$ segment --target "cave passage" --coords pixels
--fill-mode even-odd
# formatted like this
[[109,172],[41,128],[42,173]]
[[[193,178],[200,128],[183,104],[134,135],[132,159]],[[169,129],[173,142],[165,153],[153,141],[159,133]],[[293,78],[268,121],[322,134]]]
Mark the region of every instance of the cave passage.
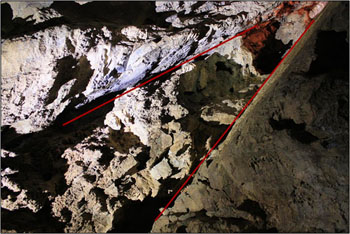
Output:
[[[340,32],[332,31],[320,31],[318,35],[315,48],[315,52],[317,57],[312,63],[309,70],[308,74],[311,76],[333,71],[340,71],[349,72],[349,44],[346,40],[348,34],[344,31]],[[348,80],[348,76],[341,76],[343,79]]]

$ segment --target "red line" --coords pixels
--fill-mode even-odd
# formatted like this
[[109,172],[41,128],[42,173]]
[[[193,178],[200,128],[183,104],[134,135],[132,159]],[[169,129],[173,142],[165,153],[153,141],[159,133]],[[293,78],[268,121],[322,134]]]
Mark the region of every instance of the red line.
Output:
[[315,21],[313,19],[308,26],[298,39],[288,51],[274,69],[255,93],[250,99],[233,121],[225,131],[220,137],[214,145],[193,171],[184,183],[171,199],[159,214],[156,218],[155,220],[156,222],[159,218],[172,202],[194,174],[199,168],[201,165],[226,134],[236,121],[241,115],[255,97],[261,89],[266,83],[280,65],[289,54],[296,45],[308,30]]
[[138,88],[143,86],[152,81],[166,74],[175,69],[180,67],[185,64],[210,51],[220,46],[237,37],[251,30],[256,27],[258,26],[256,25],[247,29],[240,33],[239,33],[232,37],[205,51],[179,64],[150,79],[121,94],[109,100],[82,114],[62,124],[62,126],[68,125],[70,123],[92,112],[109,103]]

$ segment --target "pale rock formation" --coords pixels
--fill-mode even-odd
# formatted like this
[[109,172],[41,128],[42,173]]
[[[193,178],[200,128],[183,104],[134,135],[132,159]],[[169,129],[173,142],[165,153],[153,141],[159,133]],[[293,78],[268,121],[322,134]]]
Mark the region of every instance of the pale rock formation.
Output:
[[235,117],[236,116],[225,113],[216,112],[209,114],[208,112],[210,107],[206,107],[208,106],[204,107],[201,114],[201,118],[206,121],[209,122],[218,122],[221,124],[225,124],[227,125],[231,123]]
[[27,21],[34,21],[34,24],[37,24],[53,18],[57,18],[63,16],[54,10],[49,8],[49,7],[53,2],[54,1],[30,2],[19,2],[9,1],[8,4],[10,4],[11,8],[13,12],[13,18],[22,18],[26,20]]
[[[327,2],[302,2],[296,7],[295,11],[289,14],[284,17],[284,22],[281,26],[276,33],[276,39],[281,40],[284,44],[288,44],[291,40],[294,43],[298,38],[301,33],[302,33],[309,22],[309,19],[314,19],[323,9],[327,4]],[[311,7],[311,11],[303,15],[303,8],[308,8],[306,7]]]
[[[117,152],[112,153],[113,149],[110,156],[102,153],[102,149],[110,147],[106,145],[106,138],[108,138],[108,128],[97,128],[93,134],[71,149],[67,149],[62,156],[67,160],[69,167],[65,175],[66,182],[69,187],[62,196],[57,196],[52,204],[54,214],[64,222],[71,224],[64,230],[68,232],[105,232],[111,229],[114,218],[114,213],[123,205],[115,199],[121,196],[125,196],[130,199],[141,200],[148,195],[151,190],[157,190],[159,184],[146,176],[144,171],[138,172],[136,176],[131,174],[138,162],[134,158],[142,151],[138,148],[133,148],[129,150],[128,154],[124,154]],[[112,157],[108,165],[104,165],[102,157]],[[116,180],[122,180],[121,186],[116,185]],[[129,184],[133,184],[129,189],[122,189]],[[71,218],[67,219],[66,212],[71,213]],[[137,180],[133,183],[132,178]],[[145,186],[147,182],[149,187]]]
[[247,75],[251,74],[255,75],[259,75],[259,73],[258,73],[253,65],[253,60],[254,58],[252,54],[243,46],[242,45],[242,37],[238,37],[234,39],[213,50],[213,52],[216,52],[222,55],[227,56],[228,59],[231,59],[242,66],[242,69],[243,75]]
[[[175,156],[180,149],[186,144],[190,144],[191,142],[189,133],[182,131],[180,125],[174,121],[178,120],[187,115],[188,111],[183,107],[177,103],[177,93],[175,89],[181,74],[190,70],[194,66],[188,65],[178,71],[168,80],[162,82],[157,90],[153,94],[149,95],[146,88],[141,88],[123,96],[114,102],[114,109],[106,115],[105,123],[113,129],[118,131],[131,132],[140,138],[140,141],[145,145],[150,147],[150,159],[147,163],[147,166],[152,165],[160,155],[168,149],[169,160],[163,160],[151,169],[151,175],[157,180],[163,177],[165,178],[171,175],[171,169],[168,162],[181,171],[175,177],[182,177],[188,172],[190,165],[189,155],[187,151],[182,155]],[[161,117],[165,114],[171,116],[173,121],[165,125],[162,124]],[[166,105],[161,102],[165,99],[169,100]]]
[[[41,204],[34,200],[28,197],[26,189],[22,189],[19,184],[11,180],[8,176],[14,175],[19,173],[19,170],[14,170],[8,167],[1,170],[1,186],[2,190],[7,189],[13,192],[18,194],[17,196],[13,196],[13,194],[8,194],[6,198],[1,201],[1,207],[11,211],[16,210],[22,208],[27,208],[35,212],[36,212],[42,208]],[[4,150],[1,150],[1,158],[9,158],[7,157],[13,158],[18,156],[15,153]]]
[[144,40],[147,39],[147,31],[144,31],[134,26],[128,26],[130,27],[126,27],[121,30],[121,33],[127,37],[130,41]]
[[[3,76],[2,102],[10,104],[2,107],[3,117],[2,124],[14,126],[18,133],[36,132],[51,124],[70,102],[73,97],[86,97],[78,107],[107,93],[125,89],[133,85],[142,79],[148,74],[155,74],[165,70],[178,63],[215,45],[222,40],[224,36],[231,36],[245,29],[250,25],[246,23],[271,10],[277,3],[253,3],[248,5],[233,3],[228,6],[218,7],[220,14],[229,15],[234,12],[246,11],[250,13],[246,17],[230,18],[220,20],[215,24],[208,25],[209,29],[204,38],[198,38],[198,34],[195,29],[185,29],[176,34],[170,34],[160,30],[147,32],[133,27],[125,27],[122,32],[131,42],[121,42],[113,45],[108,41],[112,40],[112,33],[104,27],[99,33],[91,29],[83,30],[70,28],[66,26],[60,26],[37,32],[32,36],[26,36],[4,41],[2,46],[3,50],[2,59]],[[75,60],[79,61],[77,65],[72,61],[68,62],[73,65],[70,72],[74,72],[74,69],[87,70],[92,72],[79,72],[72,79],[65,82],[59,80],[57,69],[57,62],[71,57]],[[155,35],[160,35],[162,39],[158,42],[152,41]],[[57,91],[51,90],[55,82],[63,87],[56,87]],[[246,65],[249,61],[245,61],[237,55],[237,59]],[[48,98],[48,92],[57,92],[52,97]],[[183,7],[190,9],[187,2]],[[249,69],[254,73],[254,69],[250,65]],[[190,53],[193,46],[195,46],[195,51]],[[80,92],[72,91],[76,87]],[[75,77],[78,81],[73,81]],[[46,103],[49,98],[50,103]],[[173,7],[177,8],[176,3]]]
[[171,11],[175,11],[178,13],[182,11],[185,11],[185,14],[187,14],[191,12],[191,6],[197,3],[195,2],[197,1],[190,1],[182,3],[178,2],[179,1],[167,2],[162,2],[160,1],[155,3],[157,13],[158,12],[164,12]]
[[81,5],[83,5],[87,3],[92,2],[90,1],[76,0],[75,2]]

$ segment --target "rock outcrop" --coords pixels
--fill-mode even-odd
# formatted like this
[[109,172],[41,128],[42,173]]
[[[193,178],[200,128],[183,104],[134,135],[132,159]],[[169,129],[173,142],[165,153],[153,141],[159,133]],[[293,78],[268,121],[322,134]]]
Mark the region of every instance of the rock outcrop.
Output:
[[[348,4],[315,2],[186,2],[94,2],[2,3],[2,18],[5,25],[2,29],[2,124],[1,167],[2,232],[242,232],[246,231],[319,232],[348,231],[348,90],[348,63],[335,55],[348,56]],[[198,172],[171,206],[156,223],[154,219],[225,130],[311,21],[317,17],[315,26],[283,65],[229,133],[207,159]],[[121,97],[76,121],[62,128],[63,123],[85,112],[250,27],[256,24],[256,28],[240,36],[151,82]],[[334,52],[326,45],[333,39],[337,41]]]
[[[269,87],[262,90],[264,94],[246,111],[245,117],[238,121],[223,143],[211,154],[212,160],[203,164],[191,184],[184,189],[175,202],[153,226],[152,232],[254,232],[258,231],[281,232],[348,232],[349,214],[348,210],[349,188],[349,152],[348,131],[348,98],[343,99],[349,92],[348,68],[347,61],[337,63],[347,56],[348,51],[346,13],[339,7],[331,6],[313,27],[299,47],[299,51],[292,54],[277,74],[273,76]],[[327,58],[329,69],[321,70],[320,66]],[[331,48],[324,46],[334,40],[338,41],[337,45],[333,44]],[[337,23],[329,23],[329,19],[338,19]],[[333,24],[337,26],[339,32],[334,31]],[[338,11],[342,12],[343,16],[338,16]],[[341,24],[344,28],[339,31]]]

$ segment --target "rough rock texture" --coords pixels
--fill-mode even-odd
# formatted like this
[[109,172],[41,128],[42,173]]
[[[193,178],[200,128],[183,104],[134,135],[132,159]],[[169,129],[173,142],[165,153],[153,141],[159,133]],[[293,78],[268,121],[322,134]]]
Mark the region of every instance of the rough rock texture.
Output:
[[[300,46],[304,53],[291,55],[291,60],[298,65],[285,67],[286,73],[274,75],[281,81],[268,87],[251,108],[247,110],[231,132],[212,153],[195,177],[161,218],[154,224],[154,219],[169,200],[243,107],[311,20],[316,17],[327,4],[314,2],[291,3],[281,2],[186,2],[78,2],[57,2],[40,4],[22,3],[2,3],[2,124],[1,165],[2,232],[176,232],[311,231],[348,231],[348,91],[348,62],[338,58],[340,53],[344,58],[348,55],[347,4],[329,4],[327,13],[304,41],[310,41]],[[258,27],[148,84],[129,93],[63,128],[63,123],[187,59],[254,25]],[[336,40],[337,50],[325,50],[332,39]]]
[[[318,232],[349,232],[349,184],[348,97],[349,89],[348,50],[347,29],[348,31],[347,11],[338,6],[331,5],[320,20],[313,27],[299,47],[299,51],[292,53],[290,58],[272,79],[269,87],[263,90],[264,94],[247,111],[217,150],[212,153],[212,161],[203,164],[191,184],[184,189],[175,202],[154,225],[152,231],[157,232],[231,232],[241,231]],[[325,44],[338,41],[329,48]],[[321,69],[325,64],[327,60],[327,69]]]
[[[2,102],[10,104],[2,107],[3,117],[2,124],[14,127],[18,133],[27,133],[39,131],[48,126],[58,117],[69,104],[79,107],[91,101],[108,93],[122,90],[153,74],[166,70],[172,66],[217,44],[224,39],[241,31],[258,22],[263,18],[265,21],[275,16],[274,10],[279,3],[268,2],[247,4],[238,2],[229,4],[213,3],[198,3],[196,8],[184,5],[187,9],[184,13],[188,19],[192,14],[191,21],[185,20],[181,25],[175,24],[184,10],[175,3],[165,3],[157,2],[155,12],[170,12],[176,9],[179,13],[168,17],[165,21],[172,22],[172,27],[180,29],[163,28],[153,23],[143,22],[141,29],[134,26],[112,25],[91,28],[77,28],[70,12],[58,3],[51,6],[55,10],[63,14],[62,18],[69,21],[73,21],[72,25],[59,22],[57,26],[29,33],[25,36],[8,39],[3,42],[2,66],[3,72]],[[23,6],[19,3],[14,3],[10,6],[15,10],[14,16],[24,16],[30,14],[26,9],[37,9],[33,5]],[[92,11],[87,5],[99,7],[98,3],[89,3],[82,6],[72,5],[84,15],[86,7],[86,12]],[[301,32],[305,25],[300,24],[297,28]],[[11,31],[4,36],[12,37]],[[301,19],[290,19],[298,23]],[[250,62],[242,61],[244,66]]]

